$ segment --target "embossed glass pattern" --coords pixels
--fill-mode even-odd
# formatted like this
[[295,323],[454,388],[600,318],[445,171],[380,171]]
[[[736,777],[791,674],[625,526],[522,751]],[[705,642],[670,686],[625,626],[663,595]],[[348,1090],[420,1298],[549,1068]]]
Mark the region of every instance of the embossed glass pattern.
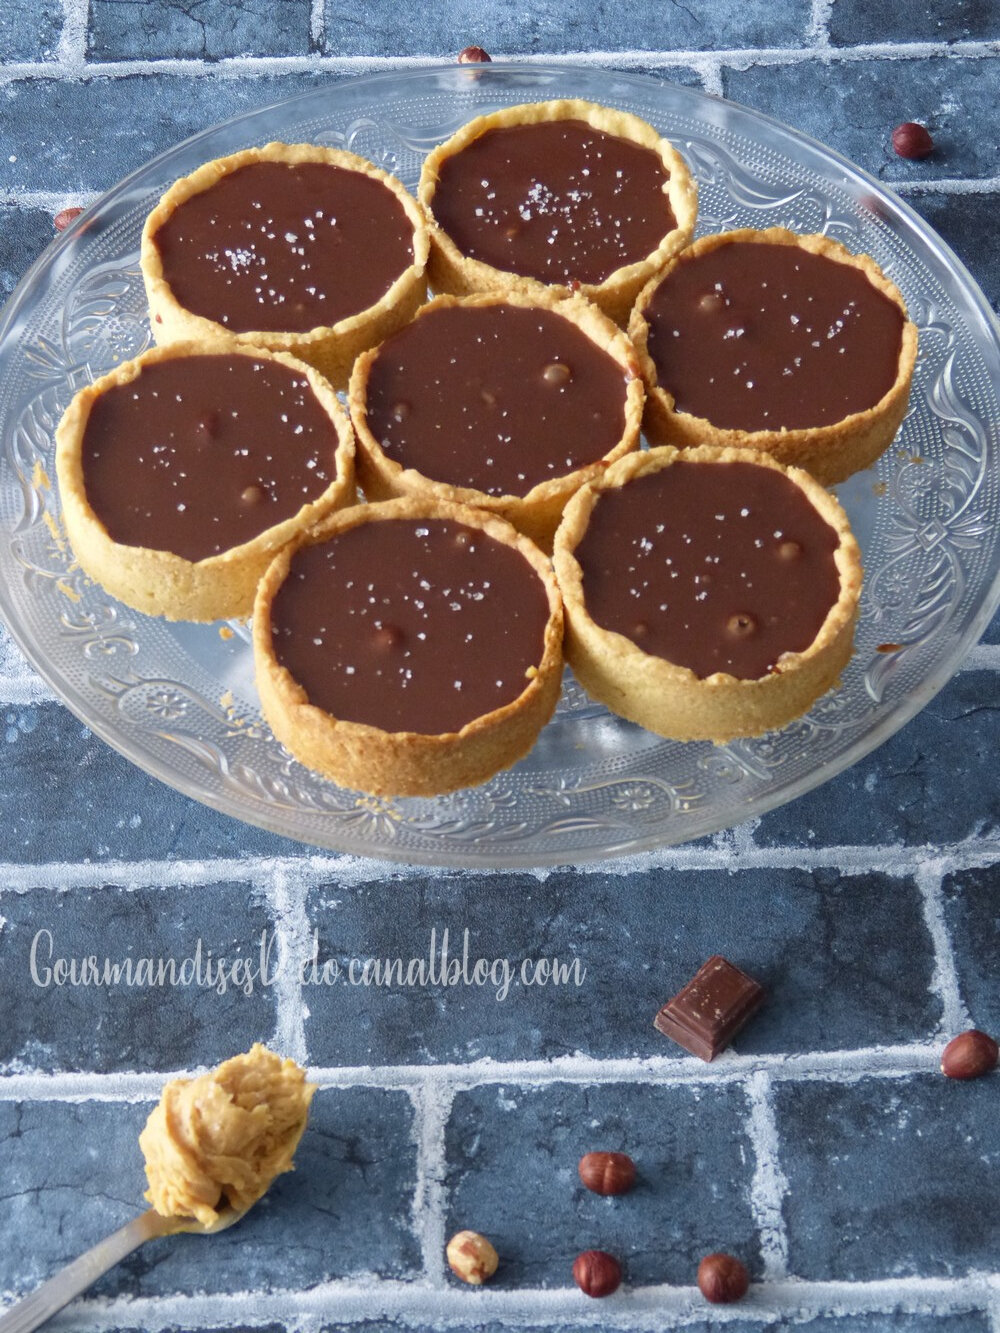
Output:
[[[231,121],[181,145],[121,183],[50,248],[14,294],[0,330],[0,608],[29,658],[78,716],[139,766],[193,797],[239,818],[323,847],[430,864],[509,866],[588,860],[690,839],[731,825],[795,797],[859,759],[911,717],[945,683],[986,624],[1000,596],[997,424],[1000,419],[1000,336],[985,299],[951,252],[913,212],[840,157],[765,117],[694,91],[638,76],[554,66],[436,67],[357,79]],[[689,161],[700,187],[700,233],[745,225],[821,232],[874,257],[902,289],[922,340],[910,411],[895,445],[875,467],[838,488],[862,547],[866,574],[856,652],[839,690],[820,700],[808,715],[778,733],[721,747],[666,742],[590,703],[568,674],[557,713],[528,759],[483,786],[438,799],[385,800],[339,789],[292,762],[260,720],[246,627],[177,625],[145,618],[111,600],[76,569],[62,533],[53,467],[54,427],[75,390],[151,342],[137,255],[143,217],[166,186],[204,161],[271,138],[345,146],[384,166],[414,188],[424,154],[472,116],[506,104],[573,95],[635,111],[665,132]]]

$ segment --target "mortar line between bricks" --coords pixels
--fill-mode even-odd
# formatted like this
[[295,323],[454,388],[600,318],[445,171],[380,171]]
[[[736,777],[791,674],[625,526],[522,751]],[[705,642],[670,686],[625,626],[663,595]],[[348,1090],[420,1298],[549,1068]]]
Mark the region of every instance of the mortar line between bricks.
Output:
[[809,26],[809,32],[814,49],[825,51],[830,48],[829,26],[834,0],[812,0],[812,7]]
[[995,670],[1000,669],[1000,644],[979,644],[970,650],[962,664],[960,670],[965,671],[986,670],[990,669]]
[[310,41],[316,51],[321,51],[325,41],[326,28],[325,7],[325,0],[311,0],[310,7]]
[[414,1217],[414,1232],[421,1249],[424,1277],[433,1287],[445,1287],[446,1197],[445,1179],[447,1163],[446,1142],[446,1129],[454,1101],[454,1089],[439,1081],[435,1070],[430,1069],[420,1083],[413,1087],[410,1094],[415,1113],[414,1138],[416,1149],[416,1180],[413,1199]]
[[[296,857],[222,857],[209,861],[171,860],[64,862],[32,864],[0,863],[0,902],[5,893],[58,892],[97,885],[130,889],[156,887],[189,887],[226,881],[262,883],[266,876],[285,872],[297,879],[303,890],[320,886],[350,888],[459,874],[458,870],[400,863],[385,863],[363,857],[317,851]],[[987,868],[1000,861],[1000,837],[976,835],[955,843],[936,845],[847,845],[818,848],[757,847],[748,838],[734,846],[734,836],[743,826],[719,832],[711,846],[682,845],[572,866],[573,873],[629,876],[665,868],[674,872],[714,870],[813,870],[835,868],[847,877],[878,872],[894,878],[913,877],[920,868],[935,867],[943,871]],[[531,877],[542,883],[567,867],[504,869],[484,868],[465,873],[486,880],[502,876]]]
[[[449,1096],[486,1086],[546,1087],[558,1084],[641,1084],[647,1086],[676,1086],[739,1085],[756,1074],[765,1074],[773,1081],[801,1081],[854,1083],[866,1078],[900,1079],[939,1071],[941,1039],[910,1044],[832,1051],[740,1056],[732,1049],[710,1064],[689,1056],[608,1057],[570,1056],[550,1060],[498,1061],[487,1058],[469,1062],[409,1065],[309,1067],[309,1077],[323,1089],[369,1088],[413,1093],[432,1079]],[[53,1072],[26,1069],[21,1061],[0,1068],[0,1101],[108,1102],[139,1103],[157,1099],[166,1080],[202,1072],[196,1069],[109,1073]]]
[[918,870],[914,878],[922,899],[925,923],[933,944],[934,954],[934,966],[928,989],[940,999],[942,1007],[940,1030],[942,1036],[951,1036],[971,1026],[968,1011],[962,997],[952,942],[945,916],[942,886],[943,875],[939,867],[928,867]]
[[313,935],[307,916],[304,895],[291,882],[287,869],[280,868],[270,875],[255,880],[271,909],[277,952],[274,962],[275,970],[271,984],[276,1002],[275,1044],[280,1053],[303,1064],[307,1063],[304,1006],[298,966],[310,956],[308,947]]
[[[1000,55],[1000,42],[987,39],[950,42],[876,43],[837,47],[772,47],[705,50],[653,50],[633,49],[597,51],[535,52],[508,56],[502,53],[493,55],[493,64],[553,64],[624,69],[669,66],[697,68],[706,61],[732,66],[789,64],[880,59],[916,60],[939,57],[990,58]],[[74,62],[12,62],[0,71],[0,83],[46,78],[57,80],[84,74],[89,78],[120,78],[151,74],[186,74],[192,76],[221,78],[251,75],[319,72],[351,74],[400,69],[418,69],[455,60],[452,51],[439,54],[386,56],[373,55],[241,56],[209,61],[171,57],[158,60],[89,61],[81,65]]]
[[788,1191],[788,1182],[780,1163],[780,1137],[773,1107],[771,1078],[765,1070],[755,1069],[745,1081],[744,1089],[748,1106],[746,1130],[754,1155],[755,1163],[749,1190],[750,1209],[757,1229],[765,1281],[779,1281],[787,1276],[788,1262],[788,1237],[784,1219],[783,1204]]
[[87,35],[89,15],[89,0],[63,0],[63,25],[57,48],[60,69],[75,72],[82,72],[86,62]]
[[[578,1291],[564,1287],[508,1290],[487,1287],[471,1293],[451,1285],[439,1290],[422,1283],[381,1280],[367,1284],[351,1279],[325,1281],[305,1290],[279,1290],[152,1297],[84,1298],[74,1303],[60,1319],[60,1327],[98,1332],[136,1326],[152,1333],[168,1328],[211,1329],[239,1324],[253,1327],[293,1319],[297,1327],[315,1328],[335,1310],[338,1323],[390,1318],[395,1326],[463,1328],[493,1320],[509,1327],[551,1327],[553,1323],[600,1329],[662,1330],[666,1316],[673,1326],[704,1325],[708,1309],[695,1286],[655,1285],[631,1288],[610,1301],[584,1303]],[[733,1307],[712,1307],[712,1320],[720,1325],[752,1319],[828,1317],[833,1309],[841,1316],[899,1312],[938,1315],[988,1309],[996,1297],[999,1275],[982,1274],[969,1277],[939,1278],[892,1278],[860,1282],[800,1281],[754,1283],[748,1298]]]

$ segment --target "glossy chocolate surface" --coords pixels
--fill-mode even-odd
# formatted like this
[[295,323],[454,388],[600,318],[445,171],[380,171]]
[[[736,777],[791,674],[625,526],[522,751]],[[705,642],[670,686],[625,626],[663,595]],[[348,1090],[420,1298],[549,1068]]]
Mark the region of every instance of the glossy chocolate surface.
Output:
[[207,355],[176,358],[145,366],[137,380],[111,388],[94,401],[85,431],[82,455],[85,490],[89,503],[116,543],[172,552],[193,562],[245,543],[319,497],[336,476],[335,454],[338,442],[334,426],[302,374],[274,361],[245,356]]
[[444,160],[430,208],[462,253],[501,269],[552,283],[578,282],[599,283],[620,267],[645,259],[676,224],[664,188],[669,176],[658,153],[573,119],[501,128],[489,131]]
[[692,259],[680,261],[659,286],[648,307],[649,347],[660,385],[675,397],[677,410],[706,419],[721,428],[755,430],[824,426],[874,406],[894,384],[898,371],[903,321],[901,309],[874,286],[860,269],[790,245],[734,241]]
[[624,635],[644,651],[690,669],[701,679],[721,670],[743,680],[766,675],[785,651],[803,651],[812,643],[839,594],[840,580],[833,556],[840,539],[796,485],[775,469],[743,462],[699,463],[680,461],[600,495],[575,555],[582,569],[585,607],[596,624]]
[[566,318],[546,310],[496,305],[485,307],[441,307],[427,312],[383,344],[371,368],[367,397],[367,424],[388,457],[431,479],[496,495],[524,495],[534,486],[595,461],[615,447],[624,432],[626,371]]
[[528,684],[527,670],[541,662],[549,610],[544,584],[521,554],[478,531],[448,520],[389,519],[359,524],[326,542],[299,550],[272,606],[273,649],[278,659],[305,689],[310,702],[339,719],[372,725],[389,732],[448,733],[518,698]]
[[333,325],[376,304],[413,260],[412,227],[399,200],[378,180],[357,171],[320,163],[287,164],[260,162],[240,168],[182,204],[157,232],[154,241],[161,255],[165,277],[179,303],[188,310],[220,323],[233,332],[274,331],[304,332]]

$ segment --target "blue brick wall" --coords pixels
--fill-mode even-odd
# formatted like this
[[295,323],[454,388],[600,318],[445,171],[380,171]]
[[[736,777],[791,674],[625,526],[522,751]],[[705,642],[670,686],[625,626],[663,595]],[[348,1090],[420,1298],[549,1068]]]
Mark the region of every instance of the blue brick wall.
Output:
[[309,0],[241,0],[237,6],[221,0],[203,0],[197,5],[183,4],[175,0],[91,0],[87,51],[94,60],[107,61],[123,60],[194,59],[211,61],[238,56],[302,56],[311,52]]
[[[167,1072],[201,1067],[261,1039],[309,1064],[321,1087],[296,1166],[237,1229],[209,1241],[183,1237],[138,1251],[78,1303],[66,1327],[320,1333],[688,1328],[706,1333],[1000,1333],[998,1073],[970,1085],[945,1081],[936,1067],[945,1040],[969,1024],[1000,1033],[1000,803],[996,773],[999,614],[974,658],[913,721],[857,765],[793,803],[698,843],[607,865],[536,872],[436,872],[320,853],[202,808],[134,768],[49,697],[0,628],[0,1308],[136,1213],[144,1183],[136,1136]],[[67,204],[85,204],[155,154],[220,119],[396,61],[447,58],[474,42],[495,54],[647,72],[755,107],[834,147],[898,191],[964,259],[995,308],[1000,307],[1000,164],[996,128],[1000,10],[991,0],[803,0],[612,5],[605,0],[543,0],[534,6],[348,5],[330,0],[27,0],[0,6],[0,294],[6,296],[53,236],[52,216]],[[47,930],[61,956],[187,957],[194,948],[255,962],[262,932],[287,967],[249,995],[199,988],[41,987],[30,973],[31,945]],[[578,987],[414,987],[311,984],[308,962],[422,957],[444,929],[487,959],[555,958],[580,965]],[[762,979],[769,1000],[722,1057],[705,1066],[652,1029],[655,1010],[717,950]],[[445,1269],[443,1242],[460,1225],[489,1233],[502,1256],[497,1278],[483,1292],[464,1288]],[[743,1306],[709,1310],[693,1283],[699,1257],[712,1248],[739,1253],[755,1281]],[[576,1160],[593,1148],[626,1149],[637,1161],[640,1181],[631,1196],[601,1200],[580,1187]],[[626,1269],[623,1293],[599,1304],[572,1286],[572,1257],[587,1245],[617,1251]],[[888,136],[902,119],[925,121],[937,148],[923,163],[898,159]]]

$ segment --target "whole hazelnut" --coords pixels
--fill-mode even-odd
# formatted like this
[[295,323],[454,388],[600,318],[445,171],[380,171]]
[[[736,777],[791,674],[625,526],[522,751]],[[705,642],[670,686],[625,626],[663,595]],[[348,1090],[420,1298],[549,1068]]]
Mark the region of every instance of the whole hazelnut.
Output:
[[913,122],[904,122],[893,129],[891,138],[893,149],[899,156],[910,159],[921,159],[930,155],[934,147],[933,139],[924,125]]
[[715,1253],[705,1256],[700,1262],[697,1275],[697,1283],[704,1297],[711,1303],[730,1303],[740,1300],[747,1292],[749,1285],[749,1274],[744,1264],[734,1256],[724,1253]]
[[621,1264],[612,1254],[598,1250],[588,1250],[578,1255],[573,1265],[573,1276],[576,1283],[584,1294],[593,1298],[600,1298],[610,1295],[619,1287],[622,1277]]
[[496,1251],[490,1241],[480,1234],[470,1230],[464,1230],[455,1234],[448,1242],[446,1248],[446,1257],[452,1272],[461,1280],[471,1285],[481,1285],[492,1277],[498,1268],[499,1259]]
[[457,58],[459,64],[491,63],[491,57],[484,49],[478,46],[468,46],[459,53]]
[[629,1156],[621,1152],[588,1152],[580,1160],[578,1167],[579,1177],[585,1187],[595,1193],[606,1196],[625,1194],[632,1188],[636,1179],[636,1166]]
[[959,1034],[945,1046],[941,1059],[941,1070],[947,1077],[955,1079],[969,1079],[978,1077],[995,1068],[1000,1060],[1000,1048],[994,1039],[982,1031],[972,1029]]

